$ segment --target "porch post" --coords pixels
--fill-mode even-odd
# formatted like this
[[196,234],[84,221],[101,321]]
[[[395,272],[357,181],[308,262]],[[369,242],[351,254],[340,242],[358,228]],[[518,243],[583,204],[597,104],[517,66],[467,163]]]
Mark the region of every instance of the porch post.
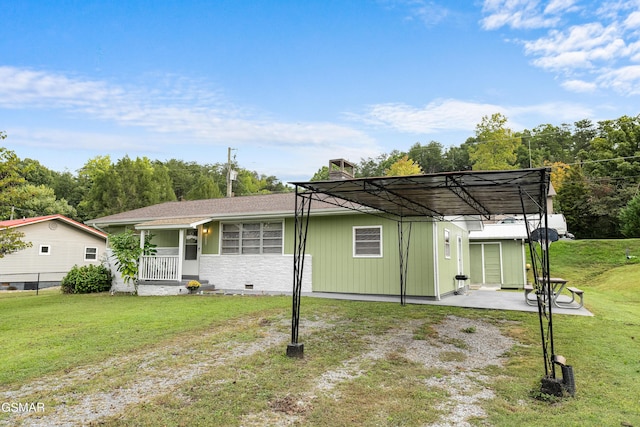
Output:
[[140,231],[140,248],[143,249],[144,249],[145,239],[145,231],[144,229]]
[[178,258],[178,281],[182,281],[182,275],[183,263],[184,253],[185,231],[184,229],[179,229],[179,235]]
[[[140,257],[138,261],[139,269],[138,267],[137,279],[139,280],[143,279],[147,279],[147,260],[144,259],[145,253],[144,255],[145,231],[143,228],[140,232],[140,245],[141,253]],[[141,273],[142,270],[142,275]]]

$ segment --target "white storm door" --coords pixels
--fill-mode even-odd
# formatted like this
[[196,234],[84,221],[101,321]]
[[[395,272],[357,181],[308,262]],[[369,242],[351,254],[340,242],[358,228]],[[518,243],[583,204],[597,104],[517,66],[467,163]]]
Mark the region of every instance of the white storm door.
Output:
[[182,275],[185,276],[199,276],[199,236],[198,229],[187,229],[185,232],[185,236],[183,256]]

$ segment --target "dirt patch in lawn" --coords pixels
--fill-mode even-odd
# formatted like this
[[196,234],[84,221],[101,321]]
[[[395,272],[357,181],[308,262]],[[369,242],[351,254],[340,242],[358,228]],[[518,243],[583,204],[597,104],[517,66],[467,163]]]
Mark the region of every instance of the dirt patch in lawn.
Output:
[[[169,393],[175,393],[179,387],[205,373],[209,373],[222,366],[230,366],[235,360],[278,346],[284,348],[290,337],[286,330],[286,321],[278,322],[249,319],[235,324],[238,330],[246,329],[248,321],[255,327],[257,334],[243,341],[219,341],[221,332],[228,333],[235,326],[226,323],[223,329],[215,330],[149,350],[118,357],[97,365],[71,370],[62,377],[51,377],[32,382],[18,389],[0,392],[0,402],[49,401],[44,413],[11,413],[8,418],[0,421],[0,425],[57,426],[87,425],[124,413],[126,408]],[[483,400],[493,398],[493,391],[487,386],[491,380],[478,372],[490,365],[501,365],[501,356],[516,343],[502,334],[497,326],[482,320],[448,316],[439,324],[433,326],[433,333],[424,339],[416,339],[414,332],[421,327],[420,321],[413,321],[399,329],[389,330],[386,334],[366,337],[368,348],[336,368],[320,375],[312,388],[299,395],[288,395],[271,400],[268,410],[245,416],[242,421],[243,426],[285,426],[303,422],[306,414],[313,409],[314,402],[320,395],[341,399],[337,386],[365,374],[368,363],[395,354],[430,368],[437,368],[448,374],[424,379],[425,388],[443,388],[448,394],[448,399],[438,410],[445,414],[434,426],[466,426],[470,418],[486,416],[480,404]],[[331,320],[313,322],[301,320],[301,327],[308,333],[332,327]],[[125,373],[121,375],[106,374],[113,371]],[[192,363],[184,363],[185,359],[197,360]]]

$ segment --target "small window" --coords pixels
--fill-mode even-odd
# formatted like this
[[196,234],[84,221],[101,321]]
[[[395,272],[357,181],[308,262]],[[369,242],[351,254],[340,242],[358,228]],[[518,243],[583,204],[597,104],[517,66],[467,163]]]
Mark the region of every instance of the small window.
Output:
[[39,255],[50,255],[51,251],[51,249],[50,245],[40,245],[39,250]]
[[353,227],[353,257],[382,257],[382,226],[375,226],[371,227]]
[[450,259],[451,257],[451,247],[450,236],[450,232],[447,228],[444,231],[444,254],[445,258]]
[[87,261],[93,261],[97,260],[97,256],[98,250],[96,247],[86,247],[85,249],[85,253],[84,260]]

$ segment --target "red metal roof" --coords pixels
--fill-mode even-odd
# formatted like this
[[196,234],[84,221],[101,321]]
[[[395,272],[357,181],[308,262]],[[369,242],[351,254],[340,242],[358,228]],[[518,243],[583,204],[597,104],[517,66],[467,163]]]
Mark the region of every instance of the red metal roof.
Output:
[[68,224],[104,238],[106,238],[107,234],[94,228],[81,223],[59,214],[51,215],[37,217],[0,221],[0,228],[15,228],[27,225],[54,220],[59,220]]

